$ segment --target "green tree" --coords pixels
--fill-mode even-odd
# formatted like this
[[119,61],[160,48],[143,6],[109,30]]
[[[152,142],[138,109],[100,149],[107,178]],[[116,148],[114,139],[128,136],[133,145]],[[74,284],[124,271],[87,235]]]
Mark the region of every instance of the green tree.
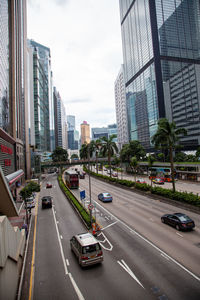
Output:
[[33,181],[31,181],[19,192],[21,193],[19,193],[23,200],[25,200],[25,199],[30,197],[31,196],[33,192],[39,192],[40,190],[40,185]]
[[57,162],[59,166],[61,172],[62,167],[61,166],[61,162],[65,162],[68,161],[68,154],[67,150],[66,150],[61,147],[55,147],[57,148],[53,151],[51,155],[53,162]]
[[95,153],[96,167],[97,173],[98,175],[98,159],[99,151],[102,145],[102,143],[100,139],[96,139],[98,140],[92,140],[90,143],[90,151],[91,155],[93,153]]
[[71,155],[71,156],[72,161],[74,159],[78,159],[79,158],[77,154],[75,154],[75,153]]
[[173,151],[174,151],[179,140],[180,135],[186,135],[187,131],[183,128],[176,128],[176,124],[174,122],[170,123],[166,118],[163,118],[158,121],[158,127],[157,131],[153,137],[152,138],[152,142],[155,146],[157,148],[161,146],[166,148],[169,149],[169,154],[171,167],[172,179],[173,192],[175,192],[175,188],[174,171],[174,166]]
[[174,160],[174,161],[179,162],[183,162],[187,161],[187,155],[186,154],[182,152],[177,152],[179,153],[176,153]]
[[139,141],[133,140],[134,141],[130,141],[129,144],[124,144],[122,147],[120,154],[121,158],[123,162],[128,162],[130,165],[130,162],[131,158],[135,156],[136,157],[138,161],[145,157],[145,152],[144,148],[140,143]]
[[[153,164],[155,161],[156,160],[154,156],[150,154],[148,157],[148,168],[152,168]],[[151,188],[152,186],[152,177],[151,179]]]
[[89,143],[88,145],[85,141],[85,143],[81,145],[80,154],[80,158],[86,160],[88,157],[88,149],[89,145],[88,147]]
[[196,155],[198,161],[200,158],[200,147],[199,147],[196,152]]
[[138,163],[137,157],[135,156],[131,158],[130,161],[130,165],[132,169],[133,169],[135,182],[136,182],[136,172],[138,168],[139,164]]
[[114,134],[109,137],[110,138],[105,137],[105,136],[101,138],[102,143],[101,148],[102,153],[104,157],[107,156],[108,158],[108,162],[110,173],[110,178],[111,176],[111,157],[116,153],[118,153],[118,148],[116,144],[113,140],[113,138],[114,140],[117,136]]

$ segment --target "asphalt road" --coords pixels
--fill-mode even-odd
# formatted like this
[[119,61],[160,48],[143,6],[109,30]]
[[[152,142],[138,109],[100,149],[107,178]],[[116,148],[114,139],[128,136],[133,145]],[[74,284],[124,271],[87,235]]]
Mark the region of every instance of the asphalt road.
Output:
[[[158,299],[162,300],[173,299],[192,299],[196,300],[200,298],[200,288],[199,267],[200,259],[198,246],[192,244],[198,240],[200,236],[198,228],[193,232],[183,234],[183,238],[177,234],[175,229],[160,223],[160,215],[163,203],[149,199],[144,199],[141,195],[136,195],[109,185],[114,198],[113,203],[103,204],[97,200],[97,192],[107,188],[106,184],[92,178],[92,198],[96,207],[97,218],[103,227],[98,237],[104,251],[104,260],[102,264],[83,269],[79,266],[77,260],[71,251],[69,241],[74,234],[86,231],[85,227],[59,188],[56,176],[48,174],[48,178],[53,184],[53,189],[45,189],[45,180],[39,197],[50,194],[53,198],[53,208],[41,210],[41,201],[35,211],[37,215],[35,258],[33,279],[30,283],[33,287],[31,299],[92,299]],[[84,180],[80,180],[81,190],[85,189],[88,196],[88,175]],[[187,251],[189,252],[188,257],[192,255],[191,262],[183,264]],[[188,250],[180,252],[180,260],[175,259],[182,246]],[[158,242],[165,245],[160,249]],[[168,255],[171,248],[173,256]],[[186,267],[191,263],[193,267]],[[87,206],[89,198],[85,202]],[[193,261],[196,260],[196,268]],[[156,237],[157,243],[153,241]]]

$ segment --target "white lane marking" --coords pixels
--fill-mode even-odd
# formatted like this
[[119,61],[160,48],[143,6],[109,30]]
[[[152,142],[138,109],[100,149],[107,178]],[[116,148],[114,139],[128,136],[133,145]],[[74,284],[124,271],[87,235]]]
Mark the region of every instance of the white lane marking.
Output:
[[130,227],[122,221],[112,214],[106,209],[98,203],[96,202],[97,206],[98,205],[109,214],[112,216],[128,229],[131,233],[135,234],[158,251],[161,253],[163,253],[165,255],[173,262],[188,273],[189,274],[197,280],[200,281],[200,277],[199,277],[190,271],[182,265],[177,261],[170,256],[158,247],[141,235],[136,231]]
[[61,254],[63,262],[65,273],[67,275],[69,275],[69,277],[74,288],[77,295],[79,299],[80,300],[84,300],[84,298],[79,289],[71,274],[70,272],[69,274],[67,267],[65,259],[62,245],[61,240],[59,234],[58,227],[56,221],[55,213],[54,209],[52,209],[54,218],[54,220],[56,228],[57,235],[59,243]]
[[67,258],[66,261],[67,266],[69,266],[69,260]]
[[165,256],[162,252],[161,255],[161,256],[168,260],[169,262],[169,258],[167,256],[166,258],[166,254]]
[[55,213],[54,209],[52,209],[55,223],[57,235],[59,243],[61,254],[63,262],[65,273],[67,276],[68,272],[68,271],[65,260],[63,249],[60,237],[58,228],[56,220]]
[[135,275],[124,261],[125,260],[120,260],[122,261],[117,261],[120,266],[135,280],[140,286],[144,288],[144,287]]
[[109,220],[109,218],[107,216],[103,217],[107,220]]
[[72,283],[72,285],[73,285],[77,295],[79,299],[80,300],[84,300],[84,298],[78,287],[71,274],[72,273],[69,273],[69,277]]
[[184,237],[179,233],[177,232],[175,233],[181,237]]
[[63,239],[63,237],[64,236],[60,235],[60,239]]
[[102,231],[112,226],[118,222],[118,221],[113,222],[115,223],[110,224],[107,226],[101,229],[101,231]]
[[[98,240],[101,245],[105,250],[112,251],[113,247],[113,245],[112,245],[102,231],[99,235],[98,233],[98,237],[102,235],[104,239],[103,241],[99,240]],[[105,247],[104,244],[106,242],[109,244],[110,248]]]
[[57,224],[59,224],[59,221],[56,221]]
[[150,221],[154,222],[155,221],[151,218],[150,217]]

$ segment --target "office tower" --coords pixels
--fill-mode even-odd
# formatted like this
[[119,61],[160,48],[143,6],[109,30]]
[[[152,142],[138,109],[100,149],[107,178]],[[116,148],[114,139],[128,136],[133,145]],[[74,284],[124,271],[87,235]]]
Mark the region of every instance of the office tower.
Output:
[[92,138],[90,139],[94,140],[101,139],[99,138],[106,136],[104,137],[108,138],[108,129],[107,127],[103,127],[101,128],[91,128],[91,130]]
[[6,176],[12,176],[12,184],[10,185],[13,196],[16,192],[16,188],[22,179],[24,174],[27,169],[25,165],[26,149],[25,147],[26,143],[26,121],[25,117],[26,107],[26,43],[26,1],[18,1],[20,0],[10,1],[2,0],[0,6],[0,90],[0,164]]
[[81,125],[81,144],[82,146],[85,142],[89,144],[90,142],[90,125],[86,122],[88,121],[83,121],[83,123]]
[[29,61],[33,62],[29,64],[30,79],[32,76],[32,83],[29,79],[30,93],[30,107],[33,109],[30,109],[30,118],[32,127],[30,128],[31,140],[34,144],[30,144],[38,151],[41,152],[50,151],[50,96],[51,76],[50,53],[50,49],[32,40],[28,40],[29,52]]
[[53,95],[54,99],[54,110],[55,116],[54,114],[55,126],[55,147],[62,147],[63,149],[67,149],[68,145],[67,138],[67,119],[63,102],[59,93],[56,89],[56,87],[54,87],[54,91]]
[[129,139],[128,134],[128,121],[127,114],[126,95],[125,90],[124,71],[124,65],[122,65],[119,72],[114,84],[115,88],[115,100],[116,116],[118,132],[118,143],[121,150],[122,146],[122,145],[128,143]]
[[75,116],[71,115],[67,115],[67,118],[68,130],[75,130]]
[[165,117],[170,121],[174,121],[178,129],[184,127],[188,133],[186,137],[181,137],[181,143],[186,151],[188,149],[195,150],[200,144],[200,87],[199,83],[200,75],[200,5],[198,0],[144,0],[126,1],[120,0],[120,10],[121,24],[125,80],[127,105],[128,115],[128,126],[129,136],[131,140],[136,139],[140,141],[147,150],[152,150],[151,138],[155,133],[157,129],[157,124],[159,119]]
[[112,125],[108,125],[108,138],[112,135],[117,135],[115,136],[117,137],[112,140],[117,143],[118,139],[118,131],[117,124],[110,124]]

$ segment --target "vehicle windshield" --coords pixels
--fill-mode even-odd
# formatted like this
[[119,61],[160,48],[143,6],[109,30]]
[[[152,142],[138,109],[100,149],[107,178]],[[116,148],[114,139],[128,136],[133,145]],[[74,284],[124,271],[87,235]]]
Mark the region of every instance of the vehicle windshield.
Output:
[[184,215],[183,216],[179,216],[180,221],[190,221],[191,220],[188,216]]
[[100,250],[101,250],[100,244],[96,243],[97,244],[93,244],[91,245],[85,246],[82,248],[82,252],[83,254],[90,253]]
[[108,193],[105,193],[104,195],[105,197],[109,197],[112,196]]

